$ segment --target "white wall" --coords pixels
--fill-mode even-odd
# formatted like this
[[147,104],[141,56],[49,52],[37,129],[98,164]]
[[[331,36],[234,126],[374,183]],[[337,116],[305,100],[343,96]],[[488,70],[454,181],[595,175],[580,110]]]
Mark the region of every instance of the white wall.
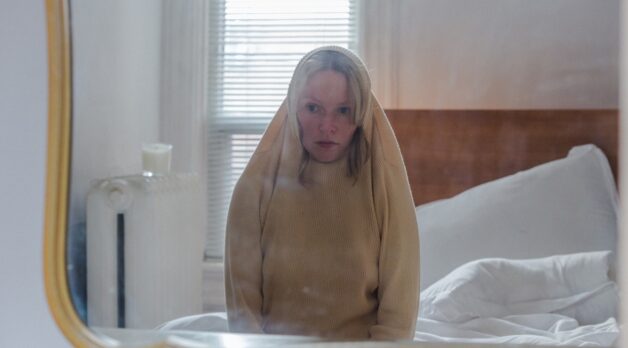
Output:
[[43,250],[43,218],[46,142],[47,98],[47,52],[45,12],[44,1],[35,0],[31,1],[2,1],[0,15],[0,143],[2,149],[0,179],[0,309],[0,347],[66,347],[70,346],[56,326],[49,313],[44,291],[42,262]]
[[364,35],[362,39],[365,61],[371,70],[376,94],[386,108],[417,109],[533,109],[618,108],[619,22],[619,0],[536,0],[401,0],[391,1],[363,0],[362,5],[368,19],[363,23]]
[[108,177],[141,173],[141,143],[157,142],[159,135],[160,50],[161,5],[159,1],[149,0],[110,0],[106,1],[72,1],[73,99],[73,136],[71,210],[70,226],[85,219],[85,199],[92,180]]

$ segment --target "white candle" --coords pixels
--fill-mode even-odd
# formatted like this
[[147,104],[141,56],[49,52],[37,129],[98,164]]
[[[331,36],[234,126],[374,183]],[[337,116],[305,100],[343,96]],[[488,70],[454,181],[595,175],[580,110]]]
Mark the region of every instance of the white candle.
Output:
[[151,144],[142,144],[142,165],[144,173],[161,174],[167,174],[170,170],[172,144],[152,143]]

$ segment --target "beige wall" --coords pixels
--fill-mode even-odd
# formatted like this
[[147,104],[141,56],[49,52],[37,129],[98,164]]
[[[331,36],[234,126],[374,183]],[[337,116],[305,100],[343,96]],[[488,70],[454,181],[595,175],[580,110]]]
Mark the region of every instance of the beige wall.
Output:
[[360,3],[366,19],[361,24],[361,45],[364,58],[373,76],[375,92],[385,107],[406,109],[447,109],[618,108],[619,4],[619,0],[546,0],[405,0],[389,1],[365,0]]

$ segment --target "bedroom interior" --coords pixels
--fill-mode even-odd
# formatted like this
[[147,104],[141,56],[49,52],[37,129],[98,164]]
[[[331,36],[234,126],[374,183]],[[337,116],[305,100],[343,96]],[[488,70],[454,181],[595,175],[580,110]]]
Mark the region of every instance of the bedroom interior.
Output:
[[[619,338],[617,276],[619,146],[619,57],[620,3],[558,0],[534,4],[517,1],[402,0],[390,2],[365,0],[351,3],[356,19],[356,46],[372,73],[373,88],[394,128],[409,176],[421,239],[421,304],[414,345],[423,346],[439,343],[578,345],[588,343],[611,347]],[[207,131],[208,94],[212,46],[204,44],[212,25],[208,11],[217,11],[206,1],[47,1],[51,42],[50,65],[63,67],[55,78],[58,99],[51,98],[51,120],[58,122],[60,131],[50,127],[51,159],[59,164],[48,169],[49,183],[59,195],[49,205],[48,228],[56,231],[46,246],[47,259],[54,263],[46,272],[48,297],[60,327],[74,345],[231,346],[253,344],[325,344],[310,338],[226,334],[221,260],[207,257],[204,233],[212,223],[207,211],[215,196],[210,195],[208,148],[213,145]],[[170,175],[142,176],[141,145],[147,143],[172,143]],[[138,235],[137,240],[125,239],[126,249],[115,252],[121,231]],[[145,200],[147,209],[128,210],[129,206]],[[126,299],[119,295],[122,276]],[[158,312],[155,303],[168,303]],[[89,207],[100,198],[99,209]],[[119,268],[122,254],[127,268]],[[98,186],[104,195],[93,194]]]

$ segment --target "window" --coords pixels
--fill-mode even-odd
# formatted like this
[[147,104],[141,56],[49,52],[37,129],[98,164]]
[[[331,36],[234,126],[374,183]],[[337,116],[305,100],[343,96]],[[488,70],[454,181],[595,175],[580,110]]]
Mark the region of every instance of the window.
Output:
[[312,49],[324,45],[337,45],[355,50],[357,45],[356,10],[355,0],[292,1],[288,0],[225,0],[211,2],[210,14],[209,77],[208,183],[209,205],[209,232],[205,256],[210,259],[221,259],[223,255],[226,217],[233,188],[261,137],[262,133],[283,100],[294,68],[302,56]]

